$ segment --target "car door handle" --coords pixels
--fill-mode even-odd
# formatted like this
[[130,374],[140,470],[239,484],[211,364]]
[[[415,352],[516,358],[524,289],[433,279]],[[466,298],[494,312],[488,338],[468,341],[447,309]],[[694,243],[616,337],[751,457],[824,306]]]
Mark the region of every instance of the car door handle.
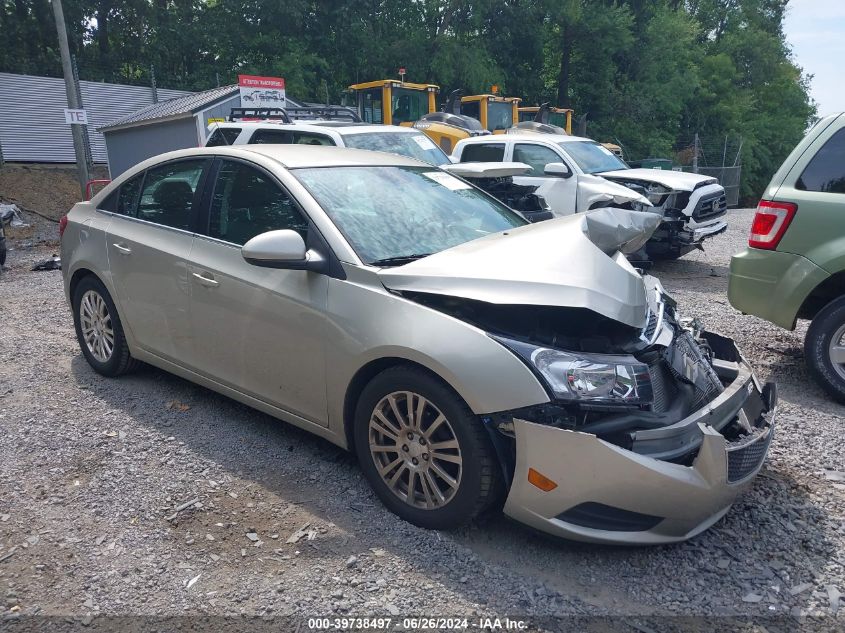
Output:
[[131,254],[132,250],[128,247],[123,244],[115,243],[113,245],[115,249],[117,249],[118,252],[123,255],[127,255]]
[[208,277],[203,274],[197,273],[193,273],[193,277],[201,284],[208,287],[215,287],[219,286],[219,282],[212,278]]

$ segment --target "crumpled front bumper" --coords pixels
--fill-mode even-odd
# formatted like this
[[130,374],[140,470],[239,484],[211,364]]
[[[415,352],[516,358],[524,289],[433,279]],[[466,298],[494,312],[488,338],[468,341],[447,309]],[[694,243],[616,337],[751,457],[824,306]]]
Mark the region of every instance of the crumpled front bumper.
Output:
[[694,245],[700,244],[706,239],[722,233],[726,231],[728,224],[724,221],[717,221],[709,224],[693,227],[688,224],[683,231],[679,235],[679,239],[683,244]]
[[[635,442],[632,450],[626,450],[590,434],[514,419],[516,458],[513,482],[503,511],[511,517],[543,531],[569,539],[607,544],[656,544],[683,541],[705,531],[726,513],[738,495],[749,486],[765,460],[774,431],[777,397],[773,386],[761,386],[737,350],[736,361],[719,363],[734,378],[716,399],[677,423],[655,431]],[[673,442],[698,445],[694,461],[688,466],[652,457]],[[737,441],[729,443],[719,431],[738,418],[753,431]],[[530,468],[557,485],[547,492],[528,481]],[[760,411],[756,420],[748,420],[746,410]],[[744,406],[752,399],[760,399],[751,407]]]

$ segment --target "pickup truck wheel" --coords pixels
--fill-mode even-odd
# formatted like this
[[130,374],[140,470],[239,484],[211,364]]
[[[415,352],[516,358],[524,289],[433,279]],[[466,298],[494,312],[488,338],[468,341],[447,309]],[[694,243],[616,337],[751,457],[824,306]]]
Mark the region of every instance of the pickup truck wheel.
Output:
[[356,410],[354,433],[356,453],[364,474],[385,506],[403,519],[421,527],[432,529],[450,529],[469,522],[497,500],[501,486],[499,470],[491,443],[480,422],[463,400],[447,386],[426,372],[411,366],[398,366],[386,370],[372,379],[362,392]]
[[814,318],[808,330],[805,340],[805,357],[810,374],[832,397],[841,403],[845,403],[845,297],[841,297],[827,304]]

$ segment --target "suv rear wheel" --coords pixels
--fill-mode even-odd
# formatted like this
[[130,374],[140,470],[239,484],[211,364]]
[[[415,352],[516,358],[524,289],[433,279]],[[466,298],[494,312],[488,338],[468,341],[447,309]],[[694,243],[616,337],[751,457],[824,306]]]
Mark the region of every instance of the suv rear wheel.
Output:
[[810,373],[831,396],[840,402],[845,403],[845,296],[832,301],[819,312],[813,320],[808,330],[805,340],[805,357]]

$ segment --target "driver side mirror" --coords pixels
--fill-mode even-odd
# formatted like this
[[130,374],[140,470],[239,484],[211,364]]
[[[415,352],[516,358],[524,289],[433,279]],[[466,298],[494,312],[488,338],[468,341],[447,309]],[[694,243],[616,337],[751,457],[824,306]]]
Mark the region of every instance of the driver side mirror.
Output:
[[559,162],[555,163],[549,163],[545,165],[544,172],[546,176],[558,177],[566,179],[571,177],[574,173],[564,163]]
[[250,264],[263,267],[298,270],[320,270],[324,262],[323,258],[314,251],[307,251],[305,243],[301,235],[294,230],[286,229],[266,232],[253,237],[242,246],[241,251],[244,260]]

